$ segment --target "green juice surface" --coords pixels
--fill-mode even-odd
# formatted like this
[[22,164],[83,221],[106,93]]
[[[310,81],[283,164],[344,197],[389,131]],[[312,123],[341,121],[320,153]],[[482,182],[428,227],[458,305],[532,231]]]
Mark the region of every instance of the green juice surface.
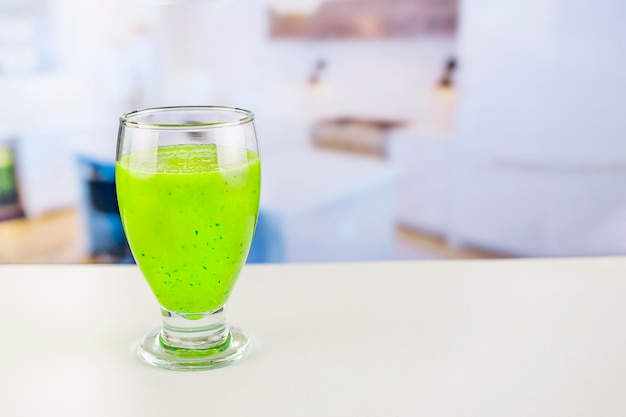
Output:
[[120,213],[128,240],[137,263],[161,305],[170,311],[191,313],[211,311],[225,304],[246,259],[255,228],[259,205],[260,187],[260,161],[256,153],[240,148],[210,145],[180,145],[127,154],[116,165],[116,181]]

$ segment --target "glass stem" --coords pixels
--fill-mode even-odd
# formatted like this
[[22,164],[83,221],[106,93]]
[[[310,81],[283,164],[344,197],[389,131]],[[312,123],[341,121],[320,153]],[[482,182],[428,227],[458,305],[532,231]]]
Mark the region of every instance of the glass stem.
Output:
[[228,345],[230,334],[229,330],[225,323],[225,315],[224,306],[212,311],[200,313],[178,313],[170,311],[162,307],[163,327],[160,333],[161,344],[166,348],[177,349],[188,349],[199,350],[212,349]]

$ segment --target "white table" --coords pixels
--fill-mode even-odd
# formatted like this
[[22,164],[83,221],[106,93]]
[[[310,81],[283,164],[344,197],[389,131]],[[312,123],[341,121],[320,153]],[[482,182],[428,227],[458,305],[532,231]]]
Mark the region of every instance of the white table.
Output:
[[134,342],[160,320],[157,305],[135,266],[0,266],[0,416],[273,416],[481,416],[609,417],[626,415],[626,257],[580,260],[494,261],[245,266],[227,316],[254,336],[256,345],[248,358],[232,367],[196,373],[182,373],[153,369],[139,362],[130,350]]

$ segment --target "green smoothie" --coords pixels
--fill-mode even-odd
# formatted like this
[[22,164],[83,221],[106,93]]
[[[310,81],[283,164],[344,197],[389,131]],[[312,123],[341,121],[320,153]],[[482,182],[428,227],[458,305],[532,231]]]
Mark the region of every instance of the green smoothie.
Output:
[[136,261],[161,305],[170,311],[190,313],[204,312],[216,309],[225,304],[246,259],[256,224],[260,192],[260,162],[257,153],[240,148],[210,145],[180,145],[130,153],[121,158],[116,167],[116,182],[120,211],[126,235]]

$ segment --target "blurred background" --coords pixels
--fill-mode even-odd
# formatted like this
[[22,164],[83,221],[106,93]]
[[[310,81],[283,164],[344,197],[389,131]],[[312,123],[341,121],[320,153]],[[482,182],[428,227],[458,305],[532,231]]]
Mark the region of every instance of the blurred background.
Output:
[[626,2],[619,0],[71,0],[0,0],[0,263],[90,263],[133,262],[120,224],[114,185],[114,156],[119,114],[132,109],[165,105],[226,105],[253,109],[263,158],[263,189],[259,224],[248,262],[293,262],[512,257],[626,255]]

